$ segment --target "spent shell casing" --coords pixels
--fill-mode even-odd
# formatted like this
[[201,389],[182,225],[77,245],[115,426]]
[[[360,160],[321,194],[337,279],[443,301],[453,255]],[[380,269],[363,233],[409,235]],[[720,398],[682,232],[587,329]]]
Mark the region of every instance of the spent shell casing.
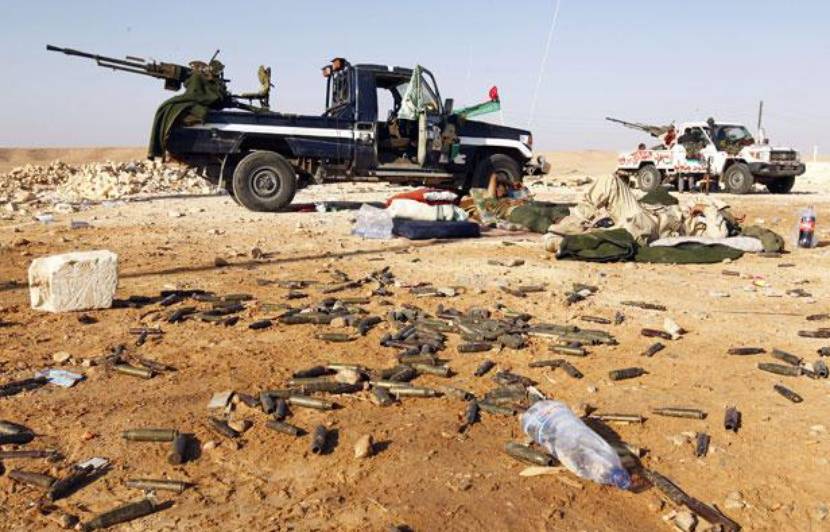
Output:
[[127,522],[150,514],[156,511],[157,507],[155,503],[149,499],[142,499],[144,500],[124,504],[106,512],[100,514],[85,524],[87,530],[103,529],[114,525]]
[[550,455],[546,453],[516,442],[508,442],[504,449],[507,454],[518,461],[540,466],[552,466],[555,462],[554,458]]
[[336,382],[317,382],[303,385],[300,387],[303,394],[316,393],[316,392],[334,394],[345,394],[356,393],[363,390],[363,383],[358,382],[353,384]]
[[293,378],[312,378],[319,377],[327,375],[331,373],[330,366],[313,366],[313,367],[296,371],[292,375]]
[[674,417],[696,419],[705,419],[707,414],[699,409],[670,407],[664,407],[660,408],[656,408],[652,409],[652,412],[657,415],[669,417]]
[[322,454],[326,450],[328,435],[327,429],[323,426],[319,424],[314,430],[312,441],[310,449],[313,454]]
[[260,393],[260,405],[264,413],[269,414],[273,413],[276,409],[276,403],[274,398],[270,395],[264,392]]
[[292,395],[286,399],[289,405],[325,411],[332,410],[336,407],[335,403],[321,399],[300,395]]
[[802,362],[802,359],[792,354],[786,352],[782,350],[775,348],[771,354],[772,357],[787,363],[794,366],[800,366]]
[[25,444],[31,442],[34,438],[34,433],[30,432],[17,432],[19,433],[7,434],[0,434],[0,445],[7,444]]
[[475,371],[473,376],[479,377],[483,376],[491,370],[495,366],[495,362],[491,360],[487,359],[487,360],[482,361]]
[[545,360],[541,360],[530,362],[527,367],[533,368],[554,367],[559,367],[563,359],[547,359]]
[[281,398],[277,398],[275,402],[275,408],[273,414],[274,418],[279,421],[287,418],[289,414],[288,405],[285,399]]
[[474,399],[475,395],[467,390],[458,387],[442,385],[434,388],[444,395],[449,397],[453,397],[462,400],[466,401]]
[[336,372],[343,370],[352,370],[358,372],[364,373],[367,371],[365,367],[361,365],[349,363],[330,363],[325,366],[328,370]]
[[447,378],[451,376],[452,372],[450,368],[446,366],[435,366],[427,364],[414,363],[410,365],[416,370],[421,373],[434,375]]
[[372,394],[371,401],[378,406],[384,407],[393,404],[394,400],[387,388],[373,386],[372,390]]
[[592,419],[595,419],[606,422],[629,423],[635,423],[640,424],[644,423],[645,419],[643,416],[635,414],[605,413],[599,413],[593,412],[588,417]]
[[150,379],[154,377],[156,373],[152,369],[141,367],[137,367],[126,364],[117,364],[112,367],[117,372],[123,374],[141,378],[144,379]]
[[285,422],[277,420],[270,420],[265,423],[266,427],[271,430],[282,433],[297,437],[301,436],[304,432],[301,428]]
[[356,337],[348,334],[342,333],[317,333],[314,338],[328,342],[335,343],[339,343],[350,342],[356,339]]
[[800,367],[773,363],[759,363],[758,368],[760,370],[785,376],[802,376],[802,370]]
[[774,385],[774,390],[784,397],[790,401],[794,403],[799,403],[803,402],[803,398],[797,393],[790,389],[778,384]]
[[464,424],[467,426],[471,425],[475,423],[479,420],[479,410],[480,410],[478,402],[476,400],[472,400],[468,402],[468,404],[464,416]]
[[695,457],[705,457],[708,452],[710,441],[710,437],[707,433],[700,432],[696,434]]
[[272,321],[268,319],[261,319],[263,320],[258,320],[249,324],[248,328],[252,330],[260,330],[268,328],[272,326]]
[[571,377],[576,379],[580,379],[585,376],[574,366],[565,360],[561,360],[558,366],[560,368],[564,371]]
[[752,355],[762,354],[766,352],[765,348],[755,347],[735,347],[728,350],[728,354],[731,355],[743,356]]
[[60,453],[55,450],[8,450],[4,451],[0,451],[0,460],[17,459],[53,459],[60,458]]
[[369,381],[370,385],[377,388],[383,388],[387,389],[399,387],[406,387],[411,385],[405,382],[392,381],[388,380],[373,380]]
[[223,420],[213,417],[208,417],[209,425],[213,430],[219,434],[228,438],[234,439],[239,437],[240,433],[228,425],[227,421]]
[[665,349],[665,345],[659,342],[653,344],[642,353],[642,356],[651,357],[657,353]]
[[168,323],[177,323],[183,321],[187,317],[197,312],[196,307],[186,307],[180,308],[171,313],[167,320]]
[[17,423],[1,420],[0,421],[0,434],[10,434],[27,433],[32,431],[27,427]]
[[647,372],[645,369],[638,367],[630,367],[609,372],[609,378],[613,381],[623,380],[628,379],[635,378],[647,374]]
[[672,340],[672,335],[665,331],[654,329],[646,328],[641,329],[641,335],[647,337],[657,337],[666,340]]
[[245,405],[250,408],[255,408],[260,406],[260,402],[259,398],[249,394],[237,392],[234,396],[239,399]]
[[560,345],[554,344],[549,346],[549,350],[555,353],[560,354],[572,356],[585,357],[589,353],[585,349],[580,346],[568,345]]
[[434,366],[438,364],[437,358],[433,355],[428,353],[424,354],[419,353],[415,354],[402,354],[398,356],[398,361],[402,364],[420,364]]
[[325,375],[321,376],[315,377],[310,377],[294,378],[290,379],[288,383],[291,386],[301,386],[309,384],[324,382],[332,382],[332,375]]
[[830,372],[826,363],[822,360],[818,360],[812,364],[813,368],[813,373],[820,378],[827,378],[830,376]]
[[92,465],[75,470],[65,477],[57,480],[51,486],[47,494],[47,498],[52,501],[55,501],[68,496],[78,489],[88,481],[91,475],[95,470]]
[[413,367],[406,365],[402,365],[392,369],[389,373],[387,378],[391,381],[402,382],[407,382],[413,379],[417,376],[417,373]]
[[592,323],[608,325],[612,323],[612,320],[606,318],[594,316],[586,315],[581,315],[580,319],[587,322]]
[[517,413],[516,409],[511,407],[495,404],[489,401],[480,401],[478,404],[480,410],[486,412],[490,414],[506,416],[515,416]]
[[136,360],[140,365],[157,373],[161,373],[167,371],[176,371],[176,368],[172,366],[152,360],[145,358],[141,358]]
[[470,343],[459,344],[457,349],[459,353],[469,353],[482,352],[489,351],[493,349],[493,344],[488,342],[468,342]]
[[175,429],[151,428],[144,428],[142,429],[130,429],[123,432],[122,437],[127,440],[134,441],[142,441],[165,442],[172,441],[178,433]]
[[179,494],[183,492],[189,487],[188,483],[182,481],[161,479],[127,479],[124,484],[129,488],[140,489],[146,491],[171,491]]
[[50,475],[14,469],[8,473],[9,478],[18,482],[42,488],[48,489],[58,480]]
[[724,422],[724,426],[725,430],[730,431],[737,432],[740,426],[741,422],[741,414],[736,407],[728,407],[725,412]]
[[267,393],[273,397],[286,399],[292,395],[297,393],[297,388],[283,388],[281,389],[275,389],[265,390],[264,393]]
[[185,463],[187,460],[187,456],[188,442],[189,438],[185,435],[178,432],[172,440],[171,451],[167,459],[168,463],[172,465],[179,465]]
[[799,330],[797,334],[801,337],[823,339],[830,338],[830,329],[826,328],[822,328],[815,331],[809,330]]
[[440,393],[436,390],[431,388],[419,387],[395,387],[388,389],[389,393],[399,398],[402,397],[422,397],[427,398],[440,396]]

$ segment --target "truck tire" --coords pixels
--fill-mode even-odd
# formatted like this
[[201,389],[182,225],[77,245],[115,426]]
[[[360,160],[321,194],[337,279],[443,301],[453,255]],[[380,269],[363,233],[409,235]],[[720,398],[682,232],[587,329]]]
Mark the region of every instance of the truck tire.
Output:
[[785,194],[790,192],[794,186],[795,182],[795,176],[788,176],[790,177],[779,178],[773,181],[768,182],[766,185],[770,193],[779,194]]
[[662,176],[659,170],[652,164],[647,164],[639,169],[635,176],[636,178],[637,188],[646,192],[650,192],[658,189],[662,184]]
[[744,163],[735,163],[727,168],[724,173],[723,180],[726,190],[731,193],[738,194],[745,194],[753,190],[754,178],[748,166]]
[[473,188],[488,188],[490,175],[494,172],[500,176],[505,178],[513,182],[521,182],[523,176],[521,166],[516,160],[509,156],[504,154],[492,154],[482,159],[477,165],[474,171],[470,185]]
[[253,151],[242,159],[234,170],[232,181],[233,196],[243,206],[253,211],[276,212],[290,204],[296,192],[297,182],[296,174],[290,163],[283,157],[275,152],[265,151]]

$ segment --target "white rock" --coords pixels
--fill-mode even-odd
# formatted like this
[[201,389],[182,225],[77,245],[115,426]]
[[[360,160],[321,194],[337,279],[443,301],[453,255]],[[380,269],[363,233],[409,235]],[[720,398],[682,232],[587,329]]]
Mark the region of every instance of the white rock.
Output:
[[114,252],[104,250],[85,252],[75,252],[34,259],[29,268],[29,284],[31,305],[33,309],[53,312],[107,308],[111,307],[118,281],[118,257]]
[[686,511],[681,511],[675,516],[673,521],[676,527],[680,530],[684,532],[694,532],[697,522],[695,515],[690,512]]
[[360,437],[355,444],[354,451],[355,457],[360,459],[369,457],[373,454],[374,450],[374,444],[372,436],[367,434]]
[[63,351],[53,353],[52,357],[53,361],[60,364],[68,361],[71,357],[70,353]]

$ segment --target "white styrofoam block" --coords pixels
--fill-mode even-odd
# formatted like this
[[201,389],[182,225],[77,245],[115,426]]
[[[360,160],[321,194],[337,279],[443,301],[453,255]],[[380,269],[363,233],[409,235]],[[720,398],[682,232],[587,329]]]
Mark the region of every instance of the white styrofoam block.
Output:
[[115,253],[105,250],[84,252],[75,252],[39,258],[34,260],[29,267],[29,284],[31,305],[33,309],[54,312],[82,310],[111,307],[118,281],[117,264],[118,257]]

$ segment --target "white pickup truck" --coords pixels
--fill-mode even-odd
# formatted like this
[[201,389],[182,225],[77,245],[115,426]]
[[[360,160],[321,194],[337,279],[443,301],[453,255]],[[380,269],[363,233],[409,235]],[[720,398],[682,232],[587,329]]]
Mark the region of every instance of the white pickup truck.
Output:
[[717,122],[713,120],[681,123],[677,126],[650,126],[611,119],[629,127],[646,131],[660,139],[661,145],[650,148],[642,144],[633,152],[621,153],[618,158],[616,174],[626,179],[634,178],[638,188],[647,191],[653,190],[664,184],[674,184],[680,190],[694,186],[697,182],[709,179],[711,183],[718,183],[728,192],[742,194],[750,192],[755,183],[764,184],[771,193],[787,193],[793,188],[796,176],[805,173],[805,165],[801,162],[798,151],[785,147],[772,147],[767,142],[757,143],[745,126],[737,123]]

